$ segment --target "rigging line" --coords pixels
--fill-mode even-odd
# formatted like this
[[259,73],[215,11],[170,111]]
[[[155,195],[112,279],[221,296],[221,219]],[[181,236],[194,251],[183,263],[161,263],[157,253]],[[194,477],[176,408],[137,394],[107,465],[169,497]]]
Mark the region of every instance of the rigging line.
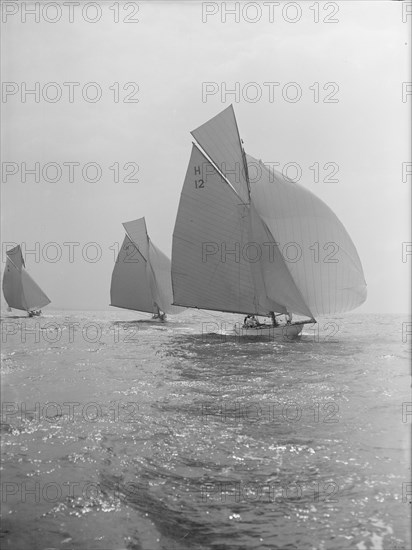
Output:
[[221,322],[225,320],[221,318],[220,318],[213,314],[212,314],[207,310],[200,308],[195,308],[199,311],[201,311],[205,313],[213,318],[217,321]]
[[[199,311],[201,311],[208,315],[216,320],[216,322],[223,322],[227,323],[232,322],[234,321],[226,321],[226,319],[224,319],[217,317],[213,314],[212,314],[207,310],[200,308],[195,308]],[[265,317],[269,317],[269,315],[261,314],[255,314],[255,316]],[[281,313],[276,315],[277,316],[281,315],[285,315],[285,313]],[[233,313],[233,315],[236,315],[236,313]]]

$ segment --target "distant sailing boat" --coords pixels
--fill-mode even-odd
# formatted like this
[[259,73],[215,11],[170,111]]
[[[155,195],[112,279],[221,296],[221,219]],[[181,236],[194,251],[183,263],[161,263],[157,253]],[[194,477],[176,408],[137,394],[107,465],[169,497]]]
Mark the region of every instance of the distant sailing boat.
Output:
[[152,313],[154,317],[164,321],[167,313],[178,313],[182,309],[172,305],[171,266],[170,260],[153,244],[148,235],[146,227],[145,217],[132,221],[123,223],[126,233],[123,243],[118,255],[112,275],[110,292],[111,296],[111,305],[120,308]]
[[2,283],[3,293],[8,306],[8,312],[12,308],[27,311],[30,316],[36,316],[41,314],[40,308],[49,304],[50,300],[37,284],[30,276],[25,269],[25,265],[20,246],[20,244],[7,252],[7,257],[5,270]]
[[[245,324],[234,327],[237,333],[251,335],[278,334],[292,338],[301,333],[304,323],[315,323],[315,316],[350,311],[366,300],[366,285],[360,260],[354,245],[342,224],[328,206],[308,190],[277,172],[269,169],[261,162],[244,153],[233,108],[230,106],[191,133],[203,151],[194,143],[181,195],[173,237],[172,262],[172,281],[174,296],[174,304],[187,307],[246,314]],[[256,325],[255,314],[271,317],[273,323]],[[287,324],[278,326],[276,317],[283,314],[290,316]],[[292,323],[291,313],[310,318]]]

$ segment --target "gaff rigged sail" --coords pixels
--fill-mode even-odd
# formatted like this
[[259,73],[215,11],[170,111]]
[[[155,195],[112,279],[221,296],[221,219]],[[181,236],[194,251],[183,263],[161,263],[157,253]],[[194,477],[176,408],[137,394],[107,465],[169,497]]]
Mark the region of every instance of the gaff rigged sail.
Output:
[[118,255],[112,275],[111,286],[111,305],[117,307],[145,312],[156,313],[160,310],[167,313],[178,313],[181,309],[171,305],[173,301],[171,281],[171,262],[151,241],[148,237],[145,218],[123,223],[126,235]]
[[[194,145],[183,187],[173,237],[172,266],[172,279],[175,304],[191,307],[252,314],[267,314],[272,311],[283,313],[287,312],[310,316],[347,311],[360,305],[366,298],[366,285],[358,254],[344,227],[329,207],[307,190],[275,173],[270,173],[264,165],[244,154],[232,106],[231,106],[191,133],[207,154],[208,158]],[[261,167],[261,174],[250,183],[245,159]]]

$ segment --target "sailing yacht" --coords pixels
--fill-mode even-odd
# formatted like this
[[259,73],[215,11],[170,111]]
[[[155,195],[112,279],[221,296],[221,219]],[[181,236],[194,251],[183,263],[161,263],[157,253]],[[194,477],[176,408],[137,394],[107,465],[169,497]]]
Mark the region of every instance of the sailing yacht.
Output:
[[181,308],[172,306],[171,261],[153,244],[148,235],[144,216],[136,220],[123,223],[126,234],[115,264],[112,275],[110,292],[111,298],[111,305],[116,307],[133,310],[152,313],[153,319],[166,320],[166,313],[179,313]]
[[25,268],[25,264],[20,245],[19,245],[7,251],[6,267],[4,272],[2,286],[5,299],[8,305],[8,312],[12,308],[20,310],[27,311],[30,317],[41,315],[41,308],[49,304],[50,300],[28,273]]
[[[245,153],[232,105],[192,132],[197,144],[193,143],[191,155],[181,195],[173,236],[172,261],[172,281],[175,305],[240,314],[250,316],[266,316],[273,321],[261,324],[236,323],[235,332],[244,335],[281,335],[290,339],[299,335],[305,323],[315,323],[318,316],[353,310],[366,300],[366,284],[359,256],[353,243],[341,222],[326,204],[305,188],[264,165],[261,161]],[[277,317],[286,315],[289,320],[285,324],[278,323]],[[299,320],[291,321],[292,314],[299,316]]]

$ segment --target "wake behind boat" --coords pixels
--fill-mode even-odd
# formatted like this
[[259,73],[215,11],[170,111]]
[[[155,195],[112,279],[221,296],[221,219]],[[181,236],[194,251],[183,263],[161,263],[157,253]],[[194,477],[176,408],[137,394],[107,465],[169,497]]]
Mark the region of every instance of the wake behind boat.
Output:
[[178,313],[183,309],[172,305],[171,266],[170,260],[153,244],[148,235],[144,217],[133,221],[123,223],[126,234],[121,248],[118,255],[112,275],[110,292],[111,298],[111,305],[116,307],[144,312],[152,313],[152,319],[165,320],[167,313]]
[[41,308],[51,303],[48,297],[26,271],[20,245],[19,245],[7,251],[6,267],[3,277],[2,287],[4,296],[8,306],[8,312],[11,308],[26,311],[30,317],[41,315]]
[[[366,285],[360,260],[355,247],[344,227],[329,207],[308,190],[286,178],[281,173],[268,169],[262,162],[244,153],[232,105],[192,132],[200,147],[193,143],[191,156],[182,191],[173,235],[172,276],[174,304],[194,308],[272,317],[272,324],[260,329],[282,335],[283,329],[276,326],[275,314],[297,315],[304,318],[285,329],[296,337],[302,330],[304,323],[316,323],[315,316],[345,312],[357,307],[366,300]],[[256,334],[258,329],[245,324],[239,329],[242,334]],[[248,175],[253,168],[253,179]]]

